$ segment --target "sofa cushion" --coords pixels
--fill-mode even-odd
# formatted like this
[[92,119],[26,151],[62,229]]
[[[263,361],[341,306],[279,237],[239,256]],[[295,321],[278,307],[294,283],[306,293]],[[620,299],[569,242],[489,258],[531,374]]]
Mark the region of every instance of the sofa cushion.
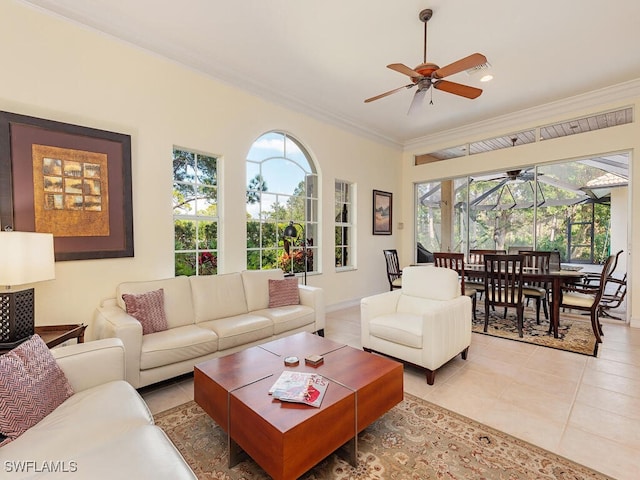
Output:
[[173,328],[194,323],[194,316],[189,278],[185,276],[151,281],[127,282],[119,284],[116,290],[116,300],[118,305],[121,309],[126,311],[126,306],[122,298],[122,294],[139,294],[162,288],[164,292],[164,304],[168,327]]
[[144,370],[188,360],[216,352],[218,348],[218,338],[215,332],[195,325],[178,327],[144,336],[142,340],[140,363],[140,369]]
[[280,280],[284,278],[283,270],[279,269],[271,269],[269,270],[246,270],[242,272],[242,276],[247,306],[249,312],[268,308],[269,304],[269,294],[268,279],[276,279]]
[[219,339],[218,349],[221,351],[241,345],[247,344],[268,338],[274,334],[274,328],[272,320],[264,316],[253,313],[252,313],[205,322],[198,324],[199,327],[210,329],[216,333]]
[[274,334],[278,335],[282,333],[300,328],[315,322],[315,312],[311,307],[303,305],[292,305],[282,307],[272,308],[251,312],[256,315],[261,315],[270,318],[273,323]]
[[234,273],[218,275],[196,276],[190,277],[194,311],[196,323],[243,314],[248,312],[241,273]]
[[127,313],[135,318],[141,323],[143,331],[143,335],[160,331],[164,331],[168,328],[164,305],[164,293],[163,288],[156,290],[140,294],[123,294],[122,297],[125,303]]
[[388,341],[393,343],[415,348],[422,348],[422,320],[421,316],[407,313],[390,313],[392,314],[381,315],[370,320],[369,325],[369,330],[371,335]]
[[298,284],[298,279],[294,277],[292,278],[286,278],[281,280],[273,279],[268,279],[269,297],[268,307],[271,308],[286,306],[291,305],[296,305],[300,303]]
[[[114,471],[114,467],[120,467],[113,456],[123,447],[122,442],[140,428],[153,425],[153,418],[145,402],[131,385],[122,380],[102,384],[74,394],[40,422],[27,431],[20,437],[2,448],[2,459],[25,460],[25,455],[31,460],[39,462],[56,460],[65,462],[68,467],[70,461],[75,461],[81,478],[98,478],[87,473],[88,463],[81,460],[89,452],[101,452],[102,456],[112,462],[111,467],[104,471],[113,478],[120,478]],[[111,449],[105,447],[112,442],[119,443],[118,447]],[[69,472],[65,478],[74,477]],[[47,473],[46,478],[56,478]]]
[[0,432],[10,439],[15,439],[48,415],[73,394],[73,390],[44,341],[37,334],[5,355],[0,356]]
[[[74,458],[77,464],[78,472],[77,478],[84,478],[94,480],[132,479],[141,480],[160,480],[197,479],[179,452],[160,427],[153,425],[143,425],[125,434],[114,436],[107,442],[102,443]],[[58,478],[62,480],[68,480],[77,477],[68,473],[57,476],[45,475],[44,479]]]

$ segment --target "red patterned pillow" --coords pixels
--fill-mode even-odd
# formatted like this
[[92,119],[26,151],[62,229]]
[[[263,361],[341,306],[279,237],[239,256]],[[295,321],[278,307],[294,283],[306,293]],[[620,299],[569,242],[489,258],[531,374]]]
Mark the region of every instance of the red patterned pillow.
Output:
[[286,279],[279,280],[269,279],[269,308],[291,305],[296,305],[300,303],[299,297],[298,282],[297,278],[284,278]]
[[123,294],[122,297],[126,306],[126,312],[135,318],[141,323],[143,330],[143,335],[156,332],[167,330],[168,326],[164,306],[164,292],[162,288],[161,289],[140,294]]
[[37,334],[8,353],[0,357],[0,432],[12,441],[44,418],[74,393],[64,373],[60,368],[44,341]]

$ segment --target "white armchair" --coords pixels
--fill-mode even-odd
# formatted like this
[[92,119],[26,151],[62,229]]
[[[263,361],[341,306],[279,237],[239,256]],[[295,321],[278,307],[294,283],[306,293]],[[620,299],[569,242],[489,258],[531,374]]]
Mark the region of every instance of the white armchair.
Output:
[[404,267],[402,289],[371,296],[361,299],[361,338],[362,346],[365,351],[380,353],[426,369],[426,378],[429,385],[434,383],[435,371],[460,353],[465,360],[471,340],[472,322],[471,298],[462,295],[457,273],[451,269],[427,266]]

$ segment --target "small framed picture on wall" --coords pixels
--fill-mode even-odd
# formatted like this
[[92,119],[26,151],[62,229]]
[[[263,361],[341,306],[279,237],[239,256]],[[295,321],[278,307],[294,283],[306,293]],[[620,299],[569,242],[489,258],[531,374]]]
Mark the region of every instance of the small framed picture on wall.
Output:
[[392,235],[392,193],[377,190],[373,190],[373,235]]

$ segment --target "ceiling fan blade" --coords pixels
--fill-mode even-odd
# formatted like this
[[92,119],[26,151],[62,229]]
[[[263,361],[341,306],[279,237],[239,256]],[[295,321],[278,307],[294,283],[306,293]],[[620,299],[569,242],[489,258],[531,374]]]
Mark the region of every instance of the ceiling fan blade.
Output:
[[475,53],[450,64],[438,69],[432,74],[432,78],[443,78],[474,67],[487,63],[487,60],[485,56],[479,53]]
[[403,86],[392,90],[364,100],[365,104],[379,99],[385,97],[405,88],[410,88],[415,86],[417,84],[410,84]]
[[412,100],[411,104],[407,113],[407,115],[411,115],[418,111],[422,107],[423,99],[428,89],[429,88],[423,88],[425,89],[417,90]]
[[398,72],[406,75],[412,78],[419,78],[423,76],[419,74],[419,73],[403,64],[398,63],[394,64],[387,65],[387,68],[389,68]]
[[480,89],[473,87],[453,82],[444,80],[439,80],[433,83],[434,88],[471,99],[474,99],[481,95],[483,91]]

